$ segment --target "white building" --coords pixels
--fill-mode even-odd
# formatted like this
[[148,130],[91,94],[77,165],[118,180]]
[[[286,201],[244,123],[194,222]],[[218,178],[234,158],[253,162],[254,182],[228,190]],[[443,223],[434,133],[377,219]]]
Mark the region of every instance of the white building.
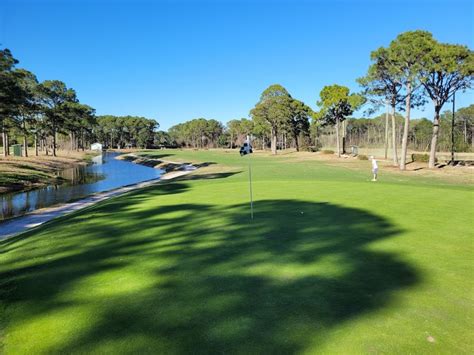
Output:
[[100,143],[94,143],[92,144],[91,145],[91,150],[102,151],[103,149],[103,145]]

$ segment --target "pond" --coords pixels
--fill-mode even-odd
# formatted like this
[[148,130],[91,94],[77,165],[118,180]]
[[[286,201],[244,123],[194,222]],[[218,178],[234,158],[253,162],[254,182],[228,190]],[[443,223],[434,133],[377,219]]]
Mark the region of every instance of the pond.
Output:
[[160,178],[163,172],[162,170],[131,163],[123,160],[114,159],[119,153],[105,152],[102,155],[96,156],[93,160],[92,164],[85,166],[79,166],[61,171],[57,175],[66,180],[64,183],[56,185],[50,185],[46,187],[26,192],[9,193],[0,195],[0,221],[14,217],[19,216],[37,209],[51,206],[79,199],[98,192],[102,192],[120,187],[145,181]]

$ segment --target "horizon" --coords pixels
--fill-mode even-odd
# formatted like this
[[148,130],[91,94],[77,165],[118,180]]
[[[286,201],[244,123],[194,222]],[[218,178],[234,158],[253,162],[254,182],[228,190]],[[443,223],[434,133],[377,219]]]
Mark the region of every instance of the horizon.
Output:
[[[301,1],[295,4],[288,1],[260,1],[253,3],[246,1],[181,1],[139,2],[135,4],[125,1],[72,1],[65,4],[57,1],[7,1],[0,8],[0,46],[10,49],[19,62],[18,66],[32,71],[41,80],[61,80],[76,91],[80,100],[96,109],[97,115],[141,116],[158,120],[161,131],[193,118],[204,117],[225,123],[232,119],[246,118],[265,88],[274,83],[280,83],[294,96],[316,110],[319,92],[325,85],[338,84],[347,86],[353,91],[360,91],[355,79],[365,75],[370,63],[370,52],[381,46],[386,46],[401,32],[419,29],[430,31],[438,41],[467,45],[471,49],[474,43],[474,29],[472,23],[473,4],[468,1],[420,1],[410,2],[338,1],[337,6],[327,1]],[[456,94],[456,109],[473,104],[473,91]],[[424,108],[411,111],[413,119],[425,117],[432,120],[433,110],[430,101]],[[447,102],[442,111],[451,110],[451,104]],[[410,12],[403,12],[404,4],[410,7]],[[450,7],[449,17],[444,7],[447,3]],[[370,117],[374,117],[384,112],[383,108]],[[353,117],[363,117],[363,109]]]

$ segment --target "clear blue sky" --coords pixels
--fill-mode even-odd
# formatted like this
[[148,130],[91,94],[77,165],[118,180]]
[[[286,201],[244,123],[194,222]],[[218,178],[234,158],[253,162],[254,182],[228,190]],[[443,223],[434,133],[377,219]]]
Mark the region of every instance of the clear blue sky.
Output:
[[[158,119],[163,130],[179,122],[198,117],[214,118],[224,122],[234,118],[246,117],[264,89],[270,84],[281,83],[295,97],[315,108],[319,91],[325,85],[337,83],[356,89],[355,79],[367,72],[370,51],[386,45],[402,31],[420,29],[431,31],[438,40],[474,46],[473,11],[472,1],[445,0],[405,1],[376,0],[370,1],[163,1],[43,1],[1,0],[0,5],[0,46],[9,48],[20,61],[20,66],[33,71],[40,80],[59,79],[76,90],[81,101],[95,107],[98,114],[137,115]],[[459,107],[474,103],[471,92],[456,97]],[[431,116],[433,111],[429,105],[424,111],[414,111],[414,117]]]

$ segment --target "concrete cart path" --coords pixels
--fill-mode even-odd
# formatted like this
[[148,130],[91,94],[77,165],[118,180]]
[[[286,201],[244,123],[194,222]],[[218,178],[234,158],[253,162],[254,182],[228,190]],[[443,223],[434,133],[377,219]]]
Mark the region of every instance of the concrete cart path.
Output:
[[38,226],[57,217],[85,208],[115,196],[117,196],[133,190],[157,184],[161,181],[168,180],[185,175],[191,172],[191,170],[187,170],[183,171],[176,171],[165,174],[158,179],[143,182],[99,193],[93,195],[77,201],[57,206],[39,209],[27,214],[2,223],[0,223],[0,240],[12,237],[27,230]]

